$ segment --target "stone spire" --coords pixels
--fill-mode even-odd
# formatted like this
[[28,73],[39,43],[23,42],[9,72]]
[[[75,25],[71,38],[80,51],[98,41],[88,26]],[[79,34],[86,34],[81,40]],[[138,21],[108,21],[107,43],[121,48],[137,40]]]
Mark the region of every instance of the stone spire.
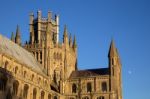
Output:
[[11,41],[15,42],[15,40],[14,33],[12,31],[11,37]]
[[16,44],[21,45],[21,39],[20,32],[19,25],[17,25],[16,33],[15,42]]
[[114,43],[114,40],[112,40],[110,45],[109,54],[108,52],[108,57],[117,57],[118,55],[117,50]]
[[63,39],[63,43],[67,46],[69,46],[68,37],[68,33],[67,26],[65,24],[64,30]]
[[66,24],[64,27],[64,37],[67,37],[68,36],[68,32]]
[[118,99],[122,99],[122,95],[121,92],[122,94],[121,90],[122,92],[121,79],[121,65],[119,55],[117,51],[117,48],[115,46],[114,40],[112,40],[110,45],[109,54],[108,52],[109,64],[110,78],[110,91],[115,93],[118,95],[114,97],[113,95],[109,96],[112,98],[110,99],[117,99],[118,96]]

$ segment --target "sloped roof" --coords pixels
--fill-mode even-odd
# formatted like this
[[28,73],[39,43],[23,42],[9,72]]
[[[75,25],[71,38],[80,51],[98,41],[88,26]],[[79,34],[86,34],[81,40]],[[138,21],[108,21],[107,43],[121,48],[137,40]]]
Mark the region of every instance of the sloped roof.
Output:
[[39,67],[41,66],[37,61],[32,54],[20,46],[16,44],[7,38],[2,36],[1,34],[0,37],[0,53],[2,53],[14,58],[20,62],[20,63],[25,64],[26,64],[26,66],[39,73],[43,75],[46,75],[41,71],[43,70]]
[[73,71],[71,75],[70,74],[70,78],[74,78],[83,77],[90,77],[94,76],[107,75],[109,74],[109,69],[107,68],[100,68],[98,69],[89,69],[85,70]]

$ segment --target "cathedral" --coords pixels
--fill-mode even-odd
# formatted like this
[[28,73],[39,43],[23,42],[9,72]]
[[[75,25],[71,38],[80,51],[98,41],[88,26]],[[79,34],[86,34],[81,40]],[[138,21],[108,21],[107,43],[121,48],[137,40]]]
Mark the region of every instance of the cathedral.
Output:
[[106,68],[89,69],[83,70],[79,70],[77,64],[77,47],[76,36],[72,37],[72,36],[68,34],[67,26],[64,26],[63,37],[62,43],[59,40],[59,26],[60,28],[59,20],[59,16],[57,15],[54,16],[49,10],[47,18],[43,17],[41,11],[37,11],[37,16],[35,17],[33,13],[30,13],[30,21],[29,25],[30,31],[29,29],[30,36],[29,41],[26,41],[25,44],[22,44],[21,39],[21,35],[20,30],[18,25],[15,34],[12,32],[10,40],[0,34],[0,99],[122,99],[122,78],[121,74],[122,68],[120,58],[116,47],[113,40],[111,41],[109,50],[108,55],[108,67]]

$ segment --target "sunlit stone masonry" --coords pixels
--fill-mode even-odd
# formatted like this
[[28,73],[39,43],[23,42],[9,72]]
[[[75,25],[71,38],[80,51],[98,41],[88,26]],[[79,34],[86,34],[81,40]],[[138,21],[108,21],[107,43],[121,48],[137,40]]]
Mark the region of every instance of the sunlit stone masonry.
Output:
[[16,31],[15,35],[12,31],[11,40],[1,35],[0,36],[0,99],[122,99],[121,64],[118,52],[113,40],[111,42],[108,54],[108,64],[109,64],[106,68],[102,68],[82,70],[78,70],[77,61],[77,48],[76,37],[68,36],[68,31],[67,26],[64,26],[63,39],[61,43],[59,40],[59,26],[60,28],[59,19],[59,15],[53,15],[49,10],[47,18],[43,17],[41,11],[38,11],[36,17],[35,17],[33,13],[30,13],[30,21],[29,25],[30,31],[29,29],[30,36],[29,41],[26,41],[25,44],[22,44],[21,39],[21,35],[20,30],[18,25]]

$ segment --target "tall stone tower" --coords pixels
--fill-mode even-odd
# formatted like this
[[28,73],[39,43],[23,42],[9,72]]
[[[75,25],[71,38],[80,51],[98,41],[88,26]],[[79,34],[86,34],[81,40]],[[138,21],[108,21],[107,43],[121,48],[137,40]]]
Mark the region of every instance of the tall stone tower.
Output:
[[52,16],[53,16],[51,12],[48,12],[48,17],[43,19],[41,11],[38,11],[37,14],[37,18],[34,18],[34,14],[32,12],[30,15],[30,38],[29,42],[26,43],[24,47],[26,49],[32,53],[40,64],[42,65],[41,69],[50,77],[51,81],[58,85],[58,86],[60,85],[60,81],[63,80],[68,79],[69,75],[70,77],[71,72],[76,70],[77,56],[77,47],[76,40],[75,38],[72,45],[72,39],[69,39],[68,35],[68,31],[66,26],[64,27],[63,42],[59,42],[59,16],[57,15],[55,15],[54,20]]
[[113,39],[111,42],[111,43],[108,56],[109,60],[109,64],[110,78],[110,92],[111,92],[110,96],[111,98],[109,99],[122,99],[122,87],[121,83],[122,85],[121,78],[121,64],[119,55],[117,51],[117,47],[116,49]]

